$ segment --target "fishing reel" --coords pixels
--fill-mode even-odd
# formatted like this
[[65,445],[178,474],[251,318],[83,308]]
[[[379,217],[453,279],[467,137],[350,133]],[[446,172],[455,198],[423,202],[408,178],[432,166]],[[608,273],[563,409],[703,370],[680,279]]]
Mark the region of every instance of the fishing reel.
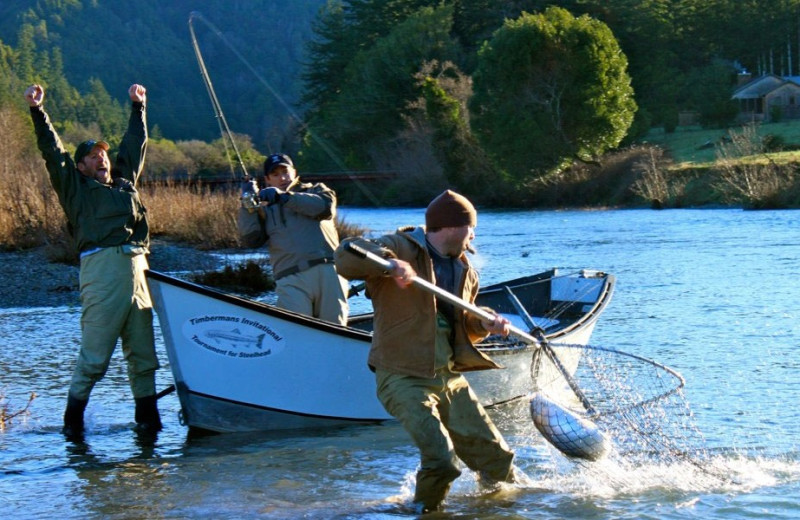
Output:
[[259,205],[256,193],[249,193],[244,193],[241,197],[241,206],[246,209],[250,213],[254,213],[258,209]]

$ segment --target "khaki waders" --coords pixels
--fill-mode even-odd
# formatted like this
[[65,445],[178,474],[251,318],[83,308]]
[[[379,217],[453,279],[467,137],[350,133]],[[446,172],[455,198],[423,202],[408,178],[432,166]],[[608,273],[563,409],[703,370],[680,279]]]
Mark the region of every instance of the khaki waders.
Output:
[[503,481],[513,481],[513,454],[472,391],[463,375],[451,371],[452,348],[449,343],[449,329],[445,320],[439,317],[436,342],[436,377],[429,379],[397,374],[381,370],[376,370],[377,394],[385,409],[400,421],[420,451],[421,465],[418,471],[414,501],[430,511],[438,509],[449,491],[451,484],[461,473],[458,464],[459,458],[487,484]]
[[118,339],[121,338],[123,356],[127,364],[127,372],[134,399],[155,395],[155,371],[160,367],[155,350],[152,305],[144,273],[148,266],[147,260],[141,249],[118,246],[102,249],[81,259],[80,284],[82,310],[81,325],[82,333],[81,348],[70,386],[70,395],[81,400],[87,400],[95,384],[105,375]]
[[333,264],[321,264],[309,268],[301,272],[280,278],[276,283],[277,306],[284,309],[335,323],[346,324],[349,307],[347,300],[348,282],[337,274]]

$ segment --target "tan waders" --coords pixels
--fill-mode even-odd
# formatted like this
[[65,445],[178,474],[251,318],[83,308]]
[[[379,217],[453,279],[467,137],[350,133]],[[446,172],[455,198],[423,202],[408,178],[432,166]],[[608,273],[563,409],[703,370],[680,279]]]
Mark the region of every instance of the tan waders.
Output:
[[333,264],[321,264],[309,268],[301,272],[280,278],[276,281],[277,306],[305,315],[336,323],[346,324],[349,307],[347,301],[348,282],[337,274]]
[[155,399],[155,371],[160,367],[155,351],[152,305],[144,274],[149,265],[142,249],[125,246],[116,246],[102,249],[81,259],[80,277],[82,310],[81,325],[82,332],[81,349],[71,382],[65,420],[65,432],[83,430],[83,412],[94,385],[105,375],[118,339],[120,338],[131,390],[136,401],[136,422],[150,429],[160,429],[161,425]]

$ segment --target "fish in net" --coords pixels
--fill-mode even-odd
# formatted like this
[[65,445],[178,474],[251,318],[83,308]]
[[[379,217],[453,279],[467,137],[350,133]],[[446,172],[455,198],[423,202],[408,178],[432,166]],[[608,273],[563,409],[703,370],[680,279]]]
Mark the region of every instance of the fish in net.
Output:
[[696,425],[692,411],[683,392],[685,381],[675,370],[647,358],[609,348],[587,345],[545,343],[533,353],[531,369],[534,391],[530,403],[531,413],[534,424],[547,440],[567,456],[596,461],[610,453],[630,464],[689,464],[712,476],[725,480],[725,476],[714,472],[704,437]]

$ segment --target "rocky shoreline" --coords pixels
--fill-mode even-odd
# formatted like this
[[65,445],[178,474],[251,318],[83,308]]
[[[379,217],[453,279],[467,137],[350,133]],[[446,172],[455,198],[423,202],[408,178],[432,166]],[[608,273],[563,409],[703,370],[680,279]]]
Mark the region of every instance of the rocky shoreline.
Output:
[[[0,309],[11,308],[54,307],[80,305],[79,292],[79,270],[78,266],[49,262],[41,248],[18,252],[0,252]],[[153,240],[149,261],[151,269],[169,273],[185,273],[219,269],[224,263],[219,256],[187,246],[179,245],[159,240]]]

